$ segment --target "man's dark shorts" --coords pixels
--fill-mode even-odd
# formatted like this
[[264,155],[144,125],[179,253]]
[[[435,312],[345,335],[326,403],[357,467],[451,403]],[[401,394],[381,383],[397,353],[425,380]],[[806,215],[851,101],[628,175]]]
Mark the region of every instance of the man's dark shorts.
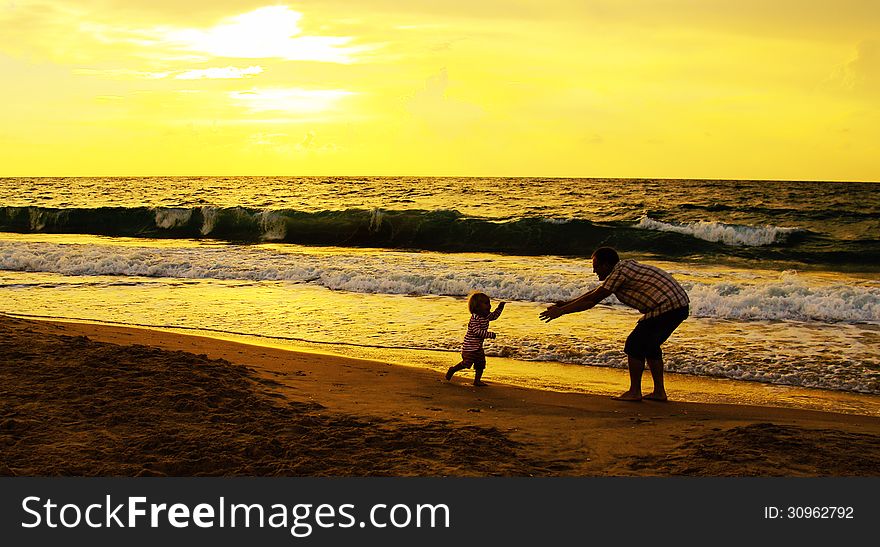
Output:
[[656,360],[662,358],[661,344],[667,340],[673,332],[689,315],[689,307],[683,307],[649,318],[639,321],[634,329],[627,339],[624,350],[627,355],[635,358]]
[[462,351],[461,353],[462,361],[467,369],[473,366],[475,370],[483,370],[486,366],[486,358],[483,348],[475,351]]

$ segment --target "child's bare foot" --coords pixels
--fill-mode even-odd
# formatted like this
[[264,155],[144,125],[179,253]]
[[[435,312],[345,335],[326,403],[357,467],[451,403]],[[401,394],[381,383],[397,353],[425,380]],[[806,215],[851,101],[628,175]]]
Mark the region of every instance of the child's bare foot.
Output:
[[445,377],[447,381],[451,380],[455,372],[455,367],[449,367],[449,368],[446,373]]
[[618,396],[612,397],[615,400],[625,401],[632,402],[637,402],[642,400],[642,396],[640,392],[628,391]]
[[474,386],[479,387],[487,386],[488,384],[482,381],[478,380],[475,380],[473,384]]

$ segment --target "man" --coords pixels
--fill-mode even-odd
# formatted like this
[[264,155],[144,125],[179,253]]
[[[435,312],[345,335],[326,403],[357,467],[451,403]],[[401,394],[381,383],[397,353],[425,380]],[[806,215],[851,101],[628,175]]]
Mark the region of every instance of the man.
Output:
[[[640,311],[644,314],[626,341],[624,350],[627,355],[631,389],[614,399],[626,401],[639,401],[643,399],[657,401],[667,401],[663,378],[663,364],[661,346],[689,314],[689,299],[684,289],[666,272],[656,267],[639,263],[633,260],[620,260],[617,252],[611,247],[601,247],[592,254],[593,269],[602,283],[599,287],[575,299],[550,306],[540,314],[540,319],[549,322],[563,315],[588,310],[613,293],[621,302]],[[642,397],[641,380],[646,361],[651,372],[654,384],[654,391]]]

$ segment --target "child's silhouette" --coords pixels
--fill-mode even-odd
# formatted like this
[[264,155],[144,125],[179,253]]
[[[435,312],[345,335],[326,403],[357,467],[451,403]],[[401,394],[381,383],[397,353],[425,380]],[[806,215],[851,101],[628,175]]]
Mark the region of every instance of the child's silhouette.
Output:
[[498,318],[505,307],[505,302],[499,303],[495,310],[490,312],[491,304],[489,297],[485,293],[475,292],[469,297],[468,304],[471,316],[461,350],[462,361],[458,364],[449,368],[446,374],[446,379],[450,380],[457,371],[473,366],[475,371],[474,386],[485,386],[481,379],[486,363],[485,354],[483,348],[483,340],[487,338],[495,338],[496,334],[488,330],[489,322]]

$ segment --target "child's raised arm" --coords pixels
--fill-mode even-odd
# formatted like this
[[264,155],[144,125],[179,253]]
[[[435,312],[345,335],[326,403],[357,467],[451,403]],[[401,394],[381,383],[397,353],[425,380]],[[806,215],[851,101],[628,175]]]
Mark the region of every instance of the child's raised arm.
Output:
[[491,321],[497,319],[501,314],[505,306],[506,302],[501,301],[497,306],[496,309],[486,317]]

